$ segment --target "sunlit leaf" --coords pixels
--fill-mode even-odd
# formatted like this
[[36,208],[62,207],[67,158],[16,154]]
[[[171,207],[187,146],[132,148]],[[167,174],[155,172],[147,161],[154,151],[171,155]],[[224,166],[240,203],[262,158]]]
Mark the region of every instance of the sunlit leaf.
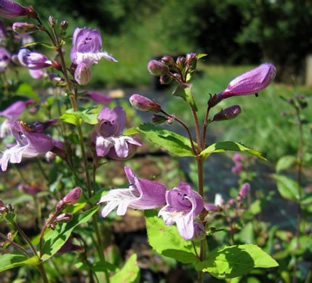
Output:
[[225,142],[220,142],[213,144],[209,146],[200,153],[200,156],[202,156],[206,158],[213,153],[225,152],[226,151],[246,152],[259,158],[263,160],[267,159],[259,152],[253,149],[247,147],[237,142],[227,141],[223,141]]
[[135,283],[139,282],[140,276],[140,270],[137,264],[137,258],[136,254],[133,254],[127,261],[120,271],[119,271],[110,278],[110,282],[113,283]]
[[195,266],[197,270],[201,270],[209,273],[215,277],[220,279],[229,278],[233,278],[247,274],[254,268],[268,268],[277,267],[278,263],[269,255],[262,250],[258,246],[251,244],[247,244],[245,245],[241,245],[227,246],[216,250],[209,253],[207,259],[201,262],[197,262]]
[[168,226],[164,223],[163,219],[158,217],[156,211],[150,210],[145,212],[146,226],[148,237],[149,243],[153,248],[157,252],[165,256],[173,258],[181,262],[186,263],[193,263],[199,260],[196,256],[192,242],[184,240],[178,232],[176,226]]

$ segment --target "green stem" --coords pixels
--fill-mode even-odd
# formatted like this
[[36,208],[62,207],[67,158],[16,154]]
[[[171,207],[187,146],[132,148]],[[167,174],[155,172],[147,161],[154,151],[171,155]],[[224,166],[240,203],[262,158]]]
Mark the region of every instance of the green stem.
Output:
[[14,227],[16,228],[22,237],[29,246],[33,253],[38,259],[39,261],[38,268],[40,273],[42,277],[42,279],[44,283],[48,283],[48,279],[43,265],[40,258],[30,240],[26,234],[24,232],[19,226],[16,222],[13,222]]
[[24,248],[8,238],[3,234],[0,231],[0,238],[1,238],[6,241],[13,245],[15,248],[26,254],[27,257],[30,257],[31,256]]
[[48,178],[47,174],[46,174],[44,169],[39,158],[36,158],[36,162],[40,171],[47,182],[49,182],[49,178]]

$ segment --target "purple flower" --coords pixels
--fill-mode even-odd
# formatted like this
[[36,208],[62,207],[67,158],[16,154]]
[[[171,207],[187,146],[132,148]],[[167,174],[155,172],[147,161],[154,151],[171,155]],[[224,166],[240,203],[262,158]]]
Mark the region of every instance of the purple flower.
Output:
[[243,198],[247,196],[247,194],[250,190],[250,184],[248,183],[244,183],[241,188],[239,194],[240,197]]
[[44,55],[40,53],[34,52],[29,51],[31,50],[25,49],[20,49],[18,55],[18,59],[20,63],[20,64],[30,69],[39,69],[52,66],[52,61],[50,60]]
[[10,0],[0,0],[0,17],[9,18],[13,18],[26,15],[30,12],[29,8],[26,8],[15,2]]
[[12,104],[8,107],[2,111],[0,111],[0,116],[3,116],[7,118],[7,119],[3,121],[3,122],[0,126],[0,138],[4,138],[8,132],[8,124],[9,120],[11,122],[17,121],[28,105],[30,105],[34,103],[34,102],[31,98],[30,100],[24,101],[17,101]]
[[18,189],[22,191],[27,194],[34,195],[35,195],[45,190],[44,189],[44,188],[36,184],[29,184],[31,185],[25,184],[20,184],[18,187]]
[[214,115],[213,120],[214,121],[220,121],[233,119],[237,117],[241,112],[241,109],[239,105],[234,105],[232,106],[231,106],[221,110],[221,111]]
[[10,62],[11,56],[11,54],[3,47],[1,47],[0,50],[0,72],[3,72],[8,66]]
[[268,86],[275,77],[276,73],[276,68],[270,63],[264,63],[256,68],[242,74],[234,79],[230,82],[225,90],[218,94],[218,101],[232,96],[237,96],[253,94],[259,92]]
[[129,136],[123,136],[122,132],[124,128],[126,120],[126,115],[122,107],[117,106],[112,111],[107,107],[103,108],[98,117],[98,122],[92,135],[92,139],[96,147],[96,151],[97,155],[102,157],[107,156],[115,159],[122,158],[122,159],[127,158],[134,154],[137,146],[141,146],[141,143],[135,139]]
[[73,47],[71,51],[71,59],[73,63],[78,65],[82,62],[88,63],[90,65],[96,64],[102,59],[106,59],[110,61],[116,62],[118,61],[106,52],[101,50],[102,48],[102,41],[100,33],[96,29],[80,28],[76,28],[73,35]]
[[90,80],[91,76],[91,72],[89,68],[92,65],[97,64],[100,60],[105,59],[114,62],[118,61],[108,53],[106,51],[102,51],[102,41],[100,33],[96,29],[80,28],[76,28],[73,35],[73,47],[71,51],[71,59],[73,63],[77,65],[74,76],[76,81],[80,84],[86,84]]
[[99,203],[107,202],[106,206],[102,209],[102,216],[105,217],[113,210],[117,207],[117,215],[121,216],[125,214],[128,208],[137,209],[141,210],[152,209],[162,206],[166,202],[165,195],[167,190],[165,186],[157,182],[143,179],[138,179],[134,174],[130,168],[126,167],[124,169],[130,184],[128,189],[115,189],[111,190],[104,196],[100,199]]
[[204,204],[201,196],[197,192],[193,191],[190,185],[186,183],[180,182],[177,187],[176,187],[171,190],[166,192],[166,201],[167,205],[160,210],[158,215],[162,217],[167,225],[171,225],[175,223],[180,234],[185,240],[189,240],[193,238],[194,234],[194,223],[196,216],[200,214],[204,207]]
[[36,79],[40,79],[43,78],[44,74],[43,70],[41,69],[29,69],[29,74],[30,74],[32,78]]
[[113,99],[109,95],[103,94],[99,92],[93,91],[91,91],[87,93],[86,96],[95,102],[101,104],[106,105],[111,103]]
[[31,33],[36,31],[40,28],[34,24],[32,24],[25,22],[14,22],[12,26],[13,31],[20,34]]
[[0,159],[0,166],[2,171],[6,171],[9,162],[14,163],[20,163],[22,160],[22,158],[32,158],[45,153],[49,151],[54,147],[53,143],[52,138],[42,133],[30,132],[28,126],[21,122],[14,121],[9,123],[9,128],[12,134],[16,140],[16,144],[9,148],[4,151]]

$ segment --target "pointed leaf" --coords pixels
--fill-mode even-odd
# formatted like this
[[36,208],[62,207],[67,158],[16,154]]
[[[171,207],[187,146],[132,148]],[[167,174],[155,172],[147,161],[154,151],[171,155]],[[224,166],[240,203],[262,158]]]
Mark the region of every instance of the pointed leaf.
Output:
[[215,277],[220,279],[229,278],[233,278],[247,274],[254,268],[268,268],[277,267],[278,263],[269,255],[259,248],[258,246],[250,244],[242,245],[227,246],[216,250],[210,253],[205,261],[199,262],[195,265],[196,269],[204,271],[209,273]]
[[[276,174],[271,174],[272,178],[276,180],[278,190],[282,197],[291,200],[296,201],[299,199],[298,188],[298,183],[295,181],[285,176]],[[300,188],[299,186],[299,190],[302,190],[301,186]]]
[[193,263],[198,261],[191,241],[184,240],[178,232],[176,226],[167,226],[162,219],[157,216],[157,211],[149,210],[145,212],[146,227],[148,236],[149,243],[153,248],[157,252],[165,256],[173,258],[183,263]]
[[147,123],[141,125],[137,128],[139,132],[143,134],[152,142],[168,150],[169,152],[178,156],[195,156],[192,152],[191,145],[189,139],[168,130],[155,126],[152,124]]
[[5,254],[1,254],[0,267],[0,272],[2,272],[6,270],[12,269],[12,268],[24,265],[37,265],[39,262],[38,257],[32,256],[34,257],[29,258],[24,254],[20,252],[10,252],[12,253]]
[[209,146],[199,154],[205,158],[206,158],[213,153],[217,153],[222,152],[229,151],[246,152],[259,158],[266,161],[266,158],[259,152],[253,149],[247,147],[237,142],[227,141],[223,141],[225,142],[220,142],[213,144]]
[[284,156],[279,159],[276,165],[276,172],[278,173],[283,170],[285,170],[291,167],[296,161],[296,157],[294,156],[286,155],[288,156]]
[[18,95],[23,95],[32,98],[37,101],[40,101],[40,99],[38,95],[34,90],[32,86],[27,83],[21,83],[20,85],[19,83],[17,90],[14,92]]

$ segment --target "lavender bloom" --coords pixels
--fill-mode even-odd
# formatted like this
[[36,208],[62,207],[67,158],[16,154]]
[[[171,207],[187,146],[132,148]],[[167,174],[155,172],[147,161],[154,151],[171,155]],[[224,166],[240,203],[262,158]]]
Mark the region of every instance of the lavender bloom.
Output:
[[7,119],[3,121],[3,122],[0,126],[0,138],[4,138],[9,131],[8,130],[8,124],[9,120],[11,122],[17,121],[28,105],[30,105],[34,103],[34,102],[31,98],[30,100],[24,101],[17,101],[12,104],[8,107],[2,111],[0,111],[0,116],[3,116],[7,118]]
[[105,217],[113,210],[117,207],[117,215],[121,216],[125,214],[128,208],[137,209],[141,210],[152,209],[162,206],[165,202],[165,195],[167,190],[165,186],[157,182],[143,179],[138,179],[130,168],[124,167],[125,172],[130,184],[128,189],[115,189],[111,190],[104,196],[100,199],[99,203],[107,202],[106,206],[102,209],[102,216]]
[[113,99],[108,95],[103,94],[99,92],[93,91],[91,91],[89,92],[85,95],[93,101],[100,104],[106,105],[111,103]]
[[3,72],[8,66],[10,62],[11,56],[9,52],[3,47],[1,47],[0,50],[0,72]]
[[141,146],[141,143],[135,139],[129,136],[123,136],[122,132],[124,128],[126,120],[126,115],[122,107],[117,106],[112,111],[107,107],[103,108],[98,117],[98,122],[92,135],[92,139],[96,147],[96,151],[97,155],[102,157],[107,156],[113,158],[129,158],[135,151],[137,146]]
[[73,47],[71,51],[71,59],[73,63],[79,65],[82,61],[90,65],[97,64],[102,58],[106,59],[110,61],[116,62],[118,61],[105,51],[101,51],[102,47],[102,41],[100,33],[96,29],[80,28],[76,28],[73,35]]
[[29,51],[31,50],[25,49],[20,49],[18,55],[18,59],[20,63],[20,64],[30,69],[39,69],[52,66],[52,61],[50,60],[44,55],[40,53],[34,52]]
[[73,47],[71,51],[71,59],[73,63],[77,65],[74,76],[76,81],[80,84],[85,84],[90,81],[91,73],[90,66],[98,63],[100,60],[105,59],[114,62],[118,61],[108,53],[106,51],[102,51],[102,41],[100,33],[96,29],[80,28],[76,28],[73,35]]
[[41,69],[29,69],[29,74],[30,74],[32,78],[36,79],[40,79],[43,78],[44,74],[43,70]]
[[232,96],[238,96],[245,95],[254,94],[262,90],[267,87],[274,78],[276,74],[276,68],[270,63],[264,63],[256,68],[242,74],[234,79],[230,82],[225,90],[218,94],[218,101]]
[[9,162],[14,163],[20,163],[22,160],[22,158],[32,158],[45,153],[49,151],[54,147],[53,143],[52,138],[42,133],[30,132],[28,128],[24,123],[20,122],[10,122],[9,127],[12,134],[16,140],[16,144],[9,148],[4,151],[0,159],[0,166],[2,171],[6,171]]
[[30,12],[29,8],[26,8],[15,2],[11,0],[0,0],[0,17],[9,18],[13,18],[26,15]]
[[194,223],[196,216],[200,214],[204,206],[202,198],[198,193],[192,190],[191,186],[186,183],[180,182],[177,187],[176,187],[171,190],[166,192],[166,201],[167,205],[160,210],[158,215],[162,217],[167,225],[171,225],[175,223],[180,234],[185,240],[189,240],[193,238],[195,230],[194,229]]

